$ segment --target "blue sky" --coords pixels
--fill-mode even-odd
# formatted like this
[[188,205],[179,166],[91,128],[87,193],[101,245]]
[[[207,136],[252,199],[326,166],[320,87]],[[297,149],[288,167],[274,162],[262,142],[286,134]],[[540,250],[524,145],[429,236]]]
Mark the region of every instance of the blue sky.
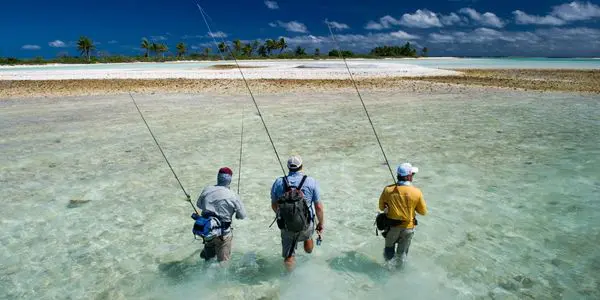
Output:
[[[427,46],[433,56],[600,56],[600,3],[596,1],[452,0],[423,1],[377,0],[311,0],[297,1],[231,0],[227,1],[197,1],[210,16],[213,33],[228,40],[239,39],[246,41],[285,37],[292,48],[299,45],[306,48],[310,54],[317,47],[323,52],[334,47],[324,20],[330,21],[343,48],[365,52],[378,45],[400,45],[408,41],[420,47]],[[44,0],[17,1],[7,0],[0,9],[0,56],[25,57],[54,57],[61,53],[78,54],[74,45],[79,36],[86,35],[96,42],[98,50],[105,53],[130,55],[140,53],[139,42],[142,37],[165,43],[173,50],[177,42],[185,42],[194,52],[214,46],[194,0],[171,1],[163,0],[48,1]]]

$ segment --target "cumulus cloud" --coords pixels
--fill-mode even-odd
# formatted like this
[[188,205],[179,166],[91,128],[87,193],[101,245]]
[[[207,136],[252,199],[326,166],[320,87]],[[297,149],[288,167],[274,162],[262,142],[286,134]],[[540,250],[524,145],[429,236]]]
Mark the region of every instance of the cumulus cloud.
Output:
[[558,26],[566,24],[564,20],[550,15],[546,16],[541,16],[529,15],[521,10],[517,10],[512,12],[515,17],[516,24],[525,24],[548,25],[554,25]]
[[463,8],[458,11],[468,16],[472,20],[483,26],[488,26],[492,27],[501,28],[505,25],[503,21],[493,13],[487,12],[482,14],[471,8]]
[[302,23],[296,21],[292,21],[288,22],[277,21],[277,25],[291,32],[306,33],[308,32],[307,26]]
[[393,17],[388,15],[385,16],[380,18],[379,22],[373,21],[369,21],[365,27],[365,29],[374,30],[378,30],[387,29],[395,25],[400,25],[401,22]]
[[456,24],[460,24],[464,22],[464,21],[460,16],[453,12],[454,13],[452,13],[448,15],[440,15],[439,19],[442,24],[442,25],[447,26],[455,25]]
[[279,6],[277,2],[275,1],[273,1],[265,0],[264,3],[269,9],[274,10],[279,9]]
[[436,14],[426,9],[422,10],[418,9],[414,14],[407,14],[409,13],[404,14],[400,20],[400,24],[407,27],[422,28],[442,27],[443,26]]
[[329,25],[331,28],[341,30],[347,29],[351,28],[346,24],[342,23],[339,23],[335,21],[325,21],[325,23]]
[[[419,36],[410,34],[403,31],[394,31],[396,32],[382,33],[356,34],[340,34],[336,35],[336,40],[340,43],[342,48],[347,49],[351,49],[357,51],[366,51],[370,50],[377,45],[401,45],[408,41],[415,46],[420,46],[413,40],[419,40]],[[303,36],[285,37],[287,43],[291,46],[314,47],[314,48],[331,49],[337,47],[329,36],[301,35]]]
[[586,3],[580,2],[572,2],[552,7],[552,11],[549,15],[543,16],[530,15],[520,10],[513,11],[517,25],[518,24],[553,25],[558,26],[567,24],[569,22],[589,20],[600,17],[600,6],[587,2]]
[[158,36],[151,36],[151,40],[154,41],[164,41],[168,39],[167,37],[160,35]]
[[218,32],[208,32],[207,36],[209,37],[220,38],[226,38],[228,35],[225,33],[221,31],[216,31]]
[[567,28],[556,27],[552,28],[540,28],[529,31],[509,31],[486,28],[480,28],[464,31],[446,31],[429,34],[425,42],[429,48],[439,55],[478,55],[489,56],[493,55],[556,56],[597,56],[600,50],[600,29],[583,27],[575,28]]
[[25,50],[39,50],[42,48],[38,45],[34,45],[28,44],[27,45],[23,45],[21,48]]
[[271,27],[277,27],[277,24],[273,22],[271,22],[267,24]]
[[553,8],[551,15],[558,17],[566,21],[576,21],[587,20],[600,17],[600,6],[587,2],[586,3],[574,1],[570,3],[560,5]]
[[47,44],[51,47],[58,48],[62,48],[67,47],[66,43],[60,40],[56,40],[51,42],[50,42]]

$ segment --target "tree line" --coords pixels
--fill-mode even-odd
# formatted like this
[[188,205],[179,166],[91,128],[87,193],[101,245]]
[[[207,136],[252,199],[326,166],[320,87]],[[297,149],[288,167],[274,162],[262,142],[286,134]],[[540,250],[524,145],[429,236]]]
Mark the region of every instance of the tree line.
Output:
[[[64,54],[52,60],[46,60],[40,57],[27,60],[23,60],[15,58],[0,58],[0,64],[8,64],[47,63],[51,62],[66,63],[99,62],[108,62],[161,61],[170,61],[184,58],[195,60],[199,59],[216,60],[222,57],[230,59],[232,55],[238,58],[244,59],[261,58],[336,58],[340,56],[347,57],[367,58],[390,57],[416,57],[428,55],[428,48],[423,48],[419,54],[415,47],[408,42],[401,46],[379,46],[372,49],[368,54],[360,53],[355,53],[349,50],[332,50],[323,56],[319,48],[315,48],[312,53],[308,53],[306,48],[300,46],[290,49],[286,40],[282,37],[278,39],[268,39],[263,42],[257,40],[249,42],[243,42],[238,39],[228,42],[222,41],[216,45],[219,53],[211,54],[213,47],[206,47],[201,51],[190,52],[187,45],[182,42],[176,44],[174,53],[170,52],[167,44],[150,41],[143,37],[139,46],[144,56],[137,56],[111,55],[97,50],[96,44],[89,37],[81,36],[77,42],[77,49],[80,53],[80,57],[71,57]],[[91,55],[95,52],[96,56]]]

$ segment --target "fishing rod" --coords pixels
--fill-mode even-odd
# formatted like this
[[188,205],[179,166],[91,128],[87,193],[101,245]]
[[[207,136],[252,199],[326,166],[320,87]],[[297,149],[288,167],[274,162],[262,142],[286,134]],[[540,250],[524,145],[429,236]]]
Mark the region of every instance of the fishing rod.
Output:
[[[249,86],[248,82],[242,70],[236,57],[229,46],[225,42],[221,36],[221,39],[225,45],[226,50],[230,54],[234,61],[236,66],[239,71],[244,82],[245,86],[248,91],[256,109],[270,142],[279,164],[284,177],[286,176],[286,173],[272,138],[265,121],[255,98],[252,91]],[[209,15],[199,6],[201,5],[197,4],[201,12],[199,13]]]
[[222,52],[220,50],[218,46],[218,44],[213,33],[212,32],[210,27],[207,21],[204,12],[203,14],[203,10],[201,7],[197,2],[196,4],[197,6],[200,11],[204,21],[208,29],[209,33],[213,40],[215,45],[217,48],[222,59],[222,60],[226,60],[225,59]]
[[358,96],[360,100],[376,139],[385,160],[386,164],[393,179],[393,182],[396,183],[397,181],[384,150],[381,142],[378,135],[371,118],[364,102],[361,94],[347,62],[343,55],[342,56],[341,48],[333,32],[330,24],[328,20],[325,20],[332,38],[337,48],[339,57],[343,60],[344,63],[349,75]]
[[184,193],[186,197],[188,202],[190,203],[196,214],[199,214],[195,207],[191,201],[191,197],[190,196],[186,191],[167,158],[148,124],[144,117],[135,100],[130,91],[129,95],[141,117],[152,137],[154,141],[166,162],[178,183]]
[[239,162],[238,174],[237,191],[238,196],[240,193],[241,172],[242,166],[243,143],[244,127],[244,115],[245,109],[243,105],[242,104],[242,109],[241,126],[240,143]]

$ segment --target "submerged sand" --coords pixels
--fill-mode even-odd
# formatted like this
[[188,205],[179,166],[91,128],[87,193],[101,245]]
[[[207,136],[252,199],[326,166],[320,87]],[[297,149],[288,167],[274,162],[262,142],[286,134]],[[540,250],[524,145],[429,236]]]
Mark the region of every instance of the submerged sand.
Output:
[[[358,89],[375,91],[386,90],[419,92],[436,91],[454,92],[475,87],[488,87],[543,91],[559,91],[593,93],[600,93],[600,70],[476,70],[461,70],[462,75],[409,77],[357,78]],[[247,93],[246,87],[241,79],[191,79],[174,78],[170,79],[87,79],[65,80],[0,80],[0,98],[43,97],[123,94],[128,92],[151,93],[189,93],[204,92],[228,95],[238,95]],[[348,91],[353,89],[352,82],[348,79],[251,79],[248,84],[254,93],[272,94],[296,92]]]

